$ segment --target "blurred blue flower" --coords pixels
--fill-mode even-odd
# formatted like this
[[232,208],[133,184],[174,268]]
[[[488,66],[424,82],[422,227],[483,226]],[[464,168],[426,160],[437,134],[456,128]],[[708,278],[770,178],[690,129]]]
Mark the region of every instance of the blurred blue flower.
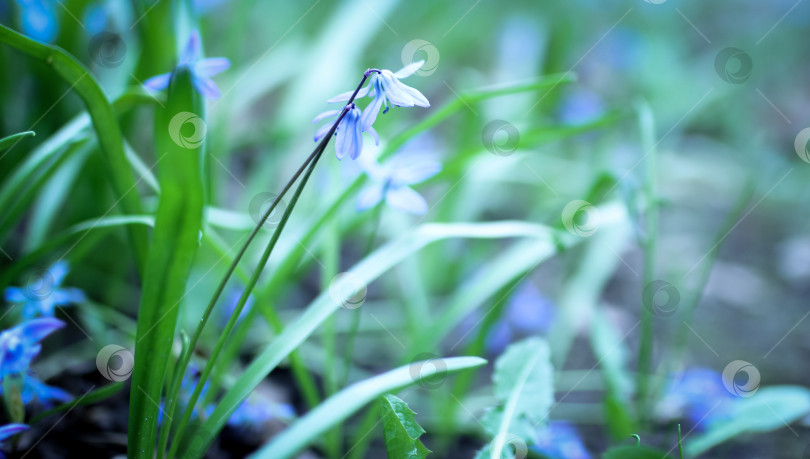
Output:
[[100,33],[106,30],[108,23],[108,14],[106,10],[104,2],[94,2],[86,6],[83,15],[82,23],[83,23],[87,32],[91,36]]
[[685,419],[699,430],[702,430],[717,420],[727,417],[730,413],[733,397],[724,387],[721,374],[708,368],[696,367],[684,371],[674,376],[667,385],[658,407],[659,413],[665,419]]
[[604,113],[604,105],[601,98],[596,93],[586,90],[575,90],[567,95],[563,101],[560,111],[560,119],[562,123],[575,125],[593,121]]
[[59,25],[56,7],[56,2],[53,0],[16,0],[20,9],[22,24],[22,32],[30,37],[43,42],[51,42],[56,36],[58,31]]
[[375,206],[384,199],[391,208],[416,214],[424,214],[428,209],[428,205],[422,196],[408,186],[422,182],[436,175],[443,168],[440,163],[426,157],[418,157],[398,155],[387,162],[385,166],[381,166],[372,158],[361,158],[360,164],[373,183],[360,192],[357,203],[358,212]]
[[544,295],[529,281],[525,281],[518,288],[509,300],[501,317],[493,327],[487,340],[487,349],[492,354],[499,354],[512,342],[525,337],[547,333],[553,323],[555,315],[555,305],[549,298]]
[[[220,91],[216,85],[210,77],[214,76],[230,67],[230,61],[226,58],[222,57],[210,58],[201,58],[201,40],[198,32],[193,30],[181,54],[177,68],[185,66],[190,68],[193,76],[193,83],[196,89],[204,96],[211,99],[218,99],[221,95]],[[170,82],[172,73],[165,73],[148,79],[144,82],[144,86],[150,89],[157,90],[162,90],[167,88]]]
[[[22,424],[16,424],[12,423],[0,427],[0,443],[1,443],[11,437],[29,429],[29,426]],[[0,459],[5,459],[6,455],[0,450]]]
[[554,459],[589,459],[592,457],[584,446],[581,438],[576,429],[572,424],[561,421],[554,421],[549,423],[546,427],[538,431],[536,444],[530,448]]
[[63,306],[86,301],[84,292],[76,288],[60,288],[61,284],[69,270],[69,264],[65,261],[60,261],[55,263],[46,270],[41,277],[36,279],[23,288],[13,287],[7,287],[4,292],[4,297],[7,302],[23,304],[22,316],[27,320],[38,316],[53,317],[56,306]]
[[53,332],[64,327],[64,322],[53,318],[40,318],[30,320],[0,333],[0,395],[2,392],[3,382],[7,378],[17,378],[22,385],[21,391],[23,404],[26,404],[33,400],[37,399],[44,404],[51,400],[68,401],[72,398],[68,393],[60,389],[48,386],[41,382],[31,373],[30,366],[32,361],[41,351],[40,341]]
[[[232,289],[226,298],[226,301],[223,310],[223,324],[228,321],[235,310],[235,308],[242,296],[244,289]],[[243,308],[237,320],[241,320],[253,306],[255,302],[255,298],[252,294],[249,295]]]
[[[354,105],[342,119],[335,132],[336,139],[335,144],[335,150],[338,160],[342,160],[347,154],[353,159],[357,159],[362,151],[363,145],[362,129],[360,121],[362,114],[361,110]],[[329,110],[318,115],[312,122],[315,123],[324,119],[336,117],[340,114],[341,110]],[[327,134],[333,123],[327,123],[318,130],[313,138],[316,143]],[[379,144],[379,137],[373,128],[369,127],[366,131],[375,139],[375,143]]]
[[[363,130],[368,132],[375,121],[382,106],[387,106],[382,113],[387,113],[391,105],[402,107],[411,107],[415,106],[430,107],[429,103],[425,96],[417,90],[404,84],[399,80],[410,76],[424,65],[424,60],[410,64],[395,73],[388,70],[373,70],[369,78],[369,83],[359,91],[356,97],[358,99],[368,95],[373,98],[371,103],[367,106],[363,113],[361,123]],[[329,100],[329,103],[348,101],[353,91],[341,94]]]

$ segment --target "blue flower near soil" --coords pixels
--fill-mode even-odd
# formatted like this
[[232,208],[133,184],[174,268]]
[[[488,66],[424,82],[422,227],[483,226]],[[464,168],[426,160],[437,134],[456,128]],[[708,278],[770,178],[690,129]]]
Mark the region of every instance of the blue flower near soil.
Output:
[[38,316],[53,317],[56,306],[65,306],[86,301],[84,292],[76,288],[61,288],[62,283],[69,270],[69,264],[65,261],[59,261],[50,266],[42,275],[23,288],[13,287],[7,287],[4,292],[4,297],[6,301],[23,305],[22,316],[27,320]]
[[487,349],[492,354],[500,354],[510,343],[522,338],[534,335],[542,335],[548,332],[552,325],[555,316],[556,308],[553,302],[539,291],[531,282],[527,281],[520,285],[509,301],[500,320],[493,327],[487,341]]
[[[193,84],[198,91],[204,96],[210,99],[218,99],[221,95],[220,90],[213,81],[211,77],[225,70],[230,67],[230,61],[226,58],[222,57],[208,58],[201,58],[201,40],[198,32],[193,30],[181,54],[177,68],[185,66],[190,68],[193,76]],[[144,82],[144,86],[150,89],[157,90],[162,90],[167,88],[170,82],[172,73],[166,73],[150,78]]]
[[536,438],[537,442],[530,448],[554,459],[589,459],[592,457],[584,446],[581,438],[575,427],[569,423],[561,421],[555,421],[549,423],[546,427],[539,431]]
[[387,205],[393,209],[420,215],[426,213],[428,209],[428,205],[424,198],[408,186],[420,183],[436,175],[443,168],[440,163],[426,157],[412,156],[406,158],[402,155],[398,155],[382,166],[377,163],[375,159],[363,157],[360,161],[361,166],[372,181],[370,185],[360,192],[357,203],[357,210],[362,211],[374,207],[384,199]]
[[22,25],[22,32],[30,37],[43,42],[51,42],[56,36],[58,32],[59,26],[57,11],[57,3],[53,0],[16,0],[20,13]]
[[21,384],[21,395],[24,405],[36,399],[41,403],[46,404],[51,400],[68,401],[72,399],[71,395],[60,389],[46,385],[35,377],[30,369],[31,362],[41,351],[41,341],[55,331],[64,327],[65,323],[57,319],[51,318],[39,318],[30,320],[0,333],[0,395],[2,391],[3,383],[7,378],[16,378]]
[[[29,429],[29,426],[22,424],[16,424],[12,423],[0,427],[0,444],[11,437]],[[6,455],[0,450],[0,459],[5,459]]]
[[667,385],[658,407],[660,416],[666,419],[685,419],[698,430],[703,430],[714,422],[729,415],[733,397],[724,387],[721,374],[708,368],[696,367],[684,371],[674,376]]

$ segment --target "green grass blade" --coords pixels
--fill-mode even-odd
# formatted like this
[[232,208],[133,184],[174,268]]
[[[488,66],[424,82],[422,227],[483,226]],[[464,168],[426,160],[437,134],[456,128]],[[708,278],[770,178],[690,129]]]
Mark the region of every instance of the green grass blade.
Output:
[[[440,224],[430,224],[422,225],[409,234],[378,249],[349,271],[351,275],[346,277],[334,286],[334,291],[341,292],[351,290],[352,280],[359,280],[367,285],[389,270],[403,259],[431,243],[445,239],[462,238],[494,239],[537,236],[537,225],[532,225],[521,222],[506,221],[504,222]],[[295,323],[287,326],[281,334],[251,364],[228,391],[204,425],[205,434],[209,436],[208,445],[213,440],[213,436],[224,426],[231,414],[259,383],[289,354],[295,349],[335,312],[340,308],[341,302],[331,297],[329,292],[322,292]]]
[[352,385],[326,400],[279,435],[257,452],[253,457],[259,459],[285,459],[293,456],[333,426],[341,422],[381,395],[415,384],[424,379],[434,376],[437,372],[450,373],[485,365],[487,360],[477,357],[455,357],[442,359],[444,364],[439,368],[433,365],[423,365],[423,361],[406,365]]
[[79,398],[68,403],[60,405],[38,414],[29,420],[27,424],[34,425],[39,421],[53,415],[73,408],[77,406],[82,406],[97,403],[117,394],[124,388],[124,382],[114,382],[94,390]]
[[[204,207],[201,161],[204,143],[183,146],[171,135],[179,135],[178,116],[188,120],[189,113],[204,120],[204,105],[201,95],[193,88],[191,71],[185,67],[179,67],[172,77],[166,107],[156,111],[155,122],[156,143],[159,156],[158,178],[161,192],[145,277],[138,319],[135,362],[130,393],[128,452],[130,458],[154,458],[157,434],[158,403],[162,395],[166,367],[174,337],[180,303],[184,297],[188,276],[197,251]],[[170,423],[164,420],[164,429]]]
[[0,151],[1,151],[15,144],[23,139],[27,137],[32,137],[36,135],[34,131],[26,131],[8,136],[4,138],[0,139]]
[[[35,41],[0,24],[0,41],[23,52],[49,66],[81,97],[85,104],[97,134],[98,140],[114,191],[124,212],[129,215],[142,213],[142,207],[134,176],[124,151],[123,137],[113,108],[100,86],[93,76],[80,62],[60,48]],[[144,227],[129,227],[138,267],[143,268],[148,246],[148,236]]]

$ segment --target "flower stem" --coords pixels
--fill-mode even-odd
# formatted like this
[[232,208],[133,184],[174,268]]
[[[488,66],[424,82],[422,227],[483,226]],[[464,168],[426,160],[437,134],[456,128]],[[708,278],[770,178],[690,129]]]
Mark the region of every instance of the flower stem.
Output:
[[[306,169],[305,173],[269,243],[230,318],[219,338],[199,379],[175,433],[174,440],[169,452],[169,457],[173,457],[179,445],[181,439],[203,387],[211,372],[221,350],[234,327],[251,292],[255,286],[296,203],[318,161],[342,120],[350,109],[354,107],[353,101],[369,76],[365,74],[327,134],[276,197],[249,236],[229,267],[204,313],[186,351],[181,356],[177,369],[181,375],[185,373],[190,357],[203,330],[227,282],[250,244],[283,197]],[[169,398],[169,414],[176,411],[181,377],[175,377]],[[168,422],[165,428],[170,429]]]

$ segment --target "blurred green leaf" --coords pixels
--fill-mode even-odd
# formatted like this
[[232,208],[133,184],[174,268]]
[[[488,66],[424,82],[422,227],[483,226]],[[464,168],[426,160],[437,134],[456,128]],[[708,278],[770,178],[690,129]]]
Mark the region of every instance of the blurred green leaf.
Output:
[[430,452],[419,439],[426,431],[416,422],[415,414],[403,400],[391,394],[386,394],[381,398],[380,403],[382,411],[382,423],[387,454],[389,459],[396,458],[413,458],[425,459]]
[[667,452],[643,445],[636,446],[624,445],[626,446],[613,447],[606,451],[602,456],[603,459],[667,459],[670,457]]
[[1,151],[13,145],[26,137],[32,137],[36,135],[34,131],[26,131],[8,136],[0,139],[0,151]]
[[493,378],[495,396],[499,403],[503,404],[492,411],[482,421],[490,432],[495,434],[491,447],[493,457],[501,457],[509,434],[516,435],[527,443],[533,442],[533,431],[547,419],[549,410],[554,402],[553,371],[550,361],[550,351],[547,343],[543,338],[533,337],[510,345],[496,362]]
[[715,446],[745,433],[754,432],[766,432],[786,427],[791,423],[807,415],[810,411],[810,389],[799,386],[786,386],[761,387],[753,396],[734,400],[731,414],[727,418],[718,419],[710,425],[705,432],[689,437],[684,447],[685,452],[690,456],[695,456],[703,453]]
[[325,401],[297,421],[254,454],[253,458],[282,459],[292,457],[331,427],[344,420],[367,404],[383,394],[396,391],[405,387],[418,383],[439,373],[448,374],[485,365],[487,360],[477,357],[451,357],[442,359],[443,365],[425,365],[425,362],[415,362],[359,382],[347,387]]

